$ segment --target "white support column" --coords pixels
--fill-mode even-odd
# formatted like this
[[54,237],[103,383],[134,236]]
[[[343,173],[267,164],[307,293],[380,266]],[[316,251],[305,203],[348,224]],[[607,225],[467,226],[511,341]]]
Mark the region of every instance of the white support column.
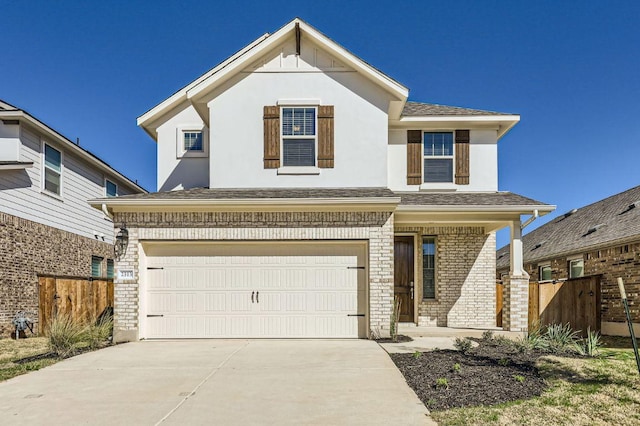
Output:
[[503,329],[510,331],[527,331],[528,327],[529,281],[529,276],[524,269],[521,221],[511,221],[510,262],[510,271],[508,280],[504,285],[504,314]]

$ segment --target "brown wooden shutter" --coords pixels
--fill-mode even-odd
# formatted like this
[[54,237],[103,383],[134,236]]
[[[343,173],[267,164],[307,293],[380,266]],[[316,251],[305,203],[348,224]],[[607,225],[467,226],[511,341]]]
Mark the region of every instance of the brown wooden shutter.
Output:
[[456,130],[455,135],[455,184],[468,185],[469,183],[469,150],[470,134],[469,130]]
[[278,106],[264,106],[263,123],[264,121],[264,168],[267,169],[280,167],[280,111]]
[[318,168],[334,168],[334,106],[328,105],[318,106]]
[[422,182],[422,134],[421,130],[407,130],[407,185],[420,185]]

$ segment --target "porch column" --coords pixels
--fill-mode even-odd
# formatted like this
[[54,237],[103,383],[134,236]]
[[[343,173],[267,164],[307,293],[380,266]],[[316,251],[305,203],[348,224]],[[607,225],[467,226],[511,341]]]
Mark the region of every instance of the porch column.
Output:
[[510,270],[507,282],[503,283],[504,287],[503,304],[504,313],[503,322],[503,329],[510,331],[527,331],[528,327],[528,320],[529,276],[524,269],[523,260],[522,232],[521,227],[521,220],[511,221],[510,228],[511,232],[510,247]]

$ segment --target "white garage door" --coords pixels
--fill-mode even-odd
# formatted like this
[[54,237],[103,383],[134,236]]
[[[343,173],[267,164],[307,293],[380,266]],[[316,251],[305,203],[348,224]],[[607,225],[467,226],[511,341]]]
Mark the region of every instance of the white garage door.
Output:
[[267,243],[236,243],[221,244],[163,243],[145,244],[146,272],[143,284],[145,297],[141,302],[141,317],[145,338],[348,338],[365,337],[366,332],[365,255],[364,243],[345,242]]

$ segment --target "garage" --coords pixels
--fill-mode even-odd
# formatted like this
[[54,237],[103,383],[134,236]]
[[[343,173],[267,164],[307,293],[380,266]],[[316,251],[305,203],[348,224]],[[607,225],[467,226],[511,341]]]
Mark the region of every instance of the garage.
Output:
[[141,337],[150,339],[169,338],[365,338],[367,328],[366,243],[361,241],[321,241],[279,242],[246,242],[208,243],[180,242],[142,242],[141,279],[140,317]]

